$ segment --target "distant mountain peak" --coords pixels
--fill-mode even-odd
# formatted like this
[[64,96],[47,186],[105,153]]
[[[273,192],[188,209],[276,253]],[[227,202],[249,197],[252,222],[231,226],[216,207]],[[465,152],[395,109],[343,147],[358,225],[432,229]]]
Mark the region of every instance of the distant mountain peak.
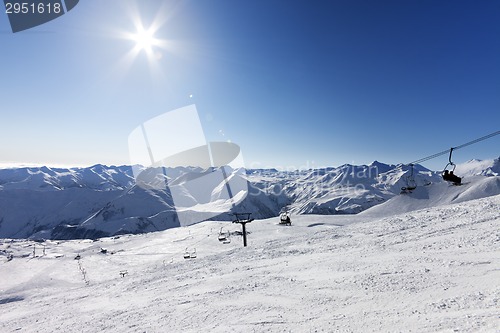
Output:
[[[109,166],[98,164],[85,168],[58,168],[40,167],[0,169],[0,238],[25,238],[42,233],[48,237],[80,238],[92,235],[113,235],[126,232],[137,233],[174,227],[179,225],[171,192],[168,188],[147,190],[137,185],[133,172],[133,166]],[[253,212],[256,219],[277,216],[284,207],[293,214],[350,214],[357,213],[399,196],[402,187],[407,187],[410,181],[416,183],[419,190],[427,191],[425,186],[436,184],[446,190],[448,185],[444,184],[439,171],[431,171],[420,165],[413,166],[413,174],[409,165],[390,165],[376,160],[368,165],[357,165],[345,164],[341,166],[306,170],[284,171],[273,169],[248,169],[241,181],[248,185],[249,194],[238,207],[244,211]],[[492,160],[473,160],[456,166],[456,174],[467,179],[477,175],[491,177],[500,175],[500,158]],[[167,169],[168,179],[178,179],[175,185],[188,186],[193,168],[181,167]],[[206,192],[218,201],[213,209],[227,206],[229,202],[222,192],[226,187],[221,182],[218,191]],[[497,191],[494,179],[488,179],[491,194]],[[186,188],[185,199],[196,205]],[[140,168],[146,172],[154,168]],[[478,188],[478,195],[485,191]],[[469,187],[463,186],[463,192]],[[224,220],[224,215],[217,217]],[[158,179],[164,184],[166,180]]]

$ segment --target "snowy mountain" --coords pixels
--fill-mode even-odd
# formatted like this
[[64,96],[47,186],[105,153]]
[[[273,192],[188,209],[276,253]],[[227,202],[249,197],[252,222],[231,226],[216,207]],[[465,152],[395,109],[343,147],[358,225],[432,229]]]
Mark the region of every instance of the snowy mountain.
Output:
[[[500,289],[500,237],[498,230],[500,219],[500,195],[398,214],[393,210],[400,204],[407,205],[401,210],[417,208],[415,202],[453,202],[457,196],[475,195],[497,177],[480,177],[478,186],[451,187],[444,183],[427,186],[429,200],[423,191],[395,197],[358,215],[293,215],[291,227],[279,225],[277,218],[256,220],[248,224],[248,246],[243,248],[239,225],[213,221],[141,235],[127,235],[91,240],[52,241],[0,240],[0,277],[0,325],[0,331],[33,333],[74,332],[90,333],[97,332],[388,332],[497,332],[499,327]],[[220,242],[218,237],[222,231],[229,241]],[[367,214],[377,208],[377,214]]]
[[[168,188],[162,188],[153,183],[169,182],[179,187],[176,199],[196,205],[196,200],[183,188],[191,179],[192,168],[175,168],[159,173],[152,169],[147,169],[141,182],[148,181],[148,186],[139,186],[135,183],[132,166],[112,166],[96,165],[88,168],[59,169],[46,167],[34,168],[0,169],[0,238],[66,239],[89,238],[158,231],[180,226],[174,198]],[[500,193],[498,170],[500,163],[498,159],[490,161],[473,161],[457,166],[456,174],[463,170],[470,182],[462,187],[449,188],[439,174],[416,164],[412,170],[406,165],[388,165],[376,161],[369,165],[356,166],[348,164],[333,168],[294,171],[262,170],[248,170],[244,174],[234,171],[228,178],[240,183],[248,183],[249,194],[235,207],[231,207],[232,202],[224,199],[223,193],[226,188],[223,183],[207,194],[215,204],[207,207],[217,212],[211,220],[232,220],[231,211],[242,212],[252,212],[254,218],[268,218],[277,216],[281,211],[288,211],[293,214],[318,214],[331,215],[359,213],[382,203],[393,205],[395,211],[402,212],[402,207],[418,209],[430,205],[445,204],[488,196]],[[411,194],[400,195],[402,187],[408,186],[409,178],[418,186]],[[451,191],[456,193],[453,201],[440,200],[438,195]],[[416,206],[396,203],[400,200],[414,200],[420,204]]]
[[0,190],[26,189],[30,190],[43,191],[60,190],[72,188],[85,188],[102,191],[123,190],[131,186],[135,182],[132,172],[131,167],[127,166],[116,167],[114,166],[95,165],[88,168],[73,168],[69,169],[59,168],[37,167],[10,168],[0,169]]
[[457,165],[455,172],[460,175],[466,177],[479,175],[486,176],[500,176],[500,157],[493,160],[480,160],[474,159],[462,164]]
[[[349,214],[358,213],[401,193],[401,188],[407,186],[407,179],[410,173],[409,167],[404,165],[388,165],[376,161],[371,164],[358,166],[348,164],[333,168],[310,170],[293,173],[284,173],[272,172],[266,175],[268,179],[263,179],[258,176],[251,181],[261,187],[265,192],[274,195],[283,194],[285,198],[289,200],[289,205],[285,208],[295,214]],[[441,176],[417,164],[413,171],[413,178],[418,186],[442,181]],[[279,178],[280,182],[274,180]]]

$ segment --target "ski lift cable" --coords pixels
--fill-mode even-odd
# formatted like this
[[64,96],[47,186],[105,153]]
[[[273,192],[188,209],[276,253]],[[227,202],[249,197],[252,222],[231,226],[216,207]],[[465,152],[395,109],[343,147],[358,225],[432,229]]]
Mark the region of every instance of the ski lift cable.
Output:
[[[492,133],[463,144],[455,147],[451,147],[451,150],[456,150],[479,142],[490,138],[500,134],[500,130]],[[443,155],[450,153],[450,149],[448,149],[441,152],[422,158],[414,161],[410,163],[408,163],[408,165],[415,164],[419,164],[426,161],[430,160]]]

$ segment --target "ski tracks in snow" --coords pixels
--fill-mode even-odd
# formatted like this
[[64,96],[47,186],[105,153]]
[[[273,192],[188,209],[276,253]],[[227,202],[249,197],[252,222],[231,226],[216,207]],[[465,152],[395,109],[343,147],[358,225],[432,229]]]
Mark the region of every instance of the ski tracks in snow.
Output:
[[[119,240],[103,239],[100,244],[116,251],[113,255],[83,250],[85,268],[90,278],[90,285],[85,285],[78,274],[72,254],[78,250],[97,247],[74,242],[63,242],[57,250],[67,252],[64,258],[26,260],[20,257],[1,264],[0,273],[5,274],[7,269],[20,276],[33,264],[47,276],[39,280],[35,277],[20,278],[18,283],[0,284],[1,298],[12,301],[0,302],[0,331],[49,332],[59,331],[90,332],[263,332],[460,331],[494,331],[498,326],[500,301],[500,235],[498,227],[500,220],[500,195],[458,204],[426,209],[389,217],[361,217],[356,222],[342,226],[322,225],[321,218],[303,216],[290,227],[277,226],[277,220],[254,221],[249,226],[249,247],[241,248],[241,237],[233,236],[230,244],[221,244],[216,238],[221,226],[236,227],[211,221],[187,228],[145,235],[125,236]],[[195,243],[198,253],[197,259],[182,260],[182,251]],[[117,272],[127,268],[128,274],[121,278]]]

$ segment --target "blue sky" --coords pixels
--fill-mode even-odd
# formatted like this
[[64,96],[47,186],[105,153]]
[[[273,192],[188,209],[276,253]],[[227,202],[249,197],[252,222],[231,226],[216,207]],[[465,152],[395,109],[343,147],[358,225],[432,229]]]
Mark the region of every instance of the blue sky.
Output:
[[[276,0],[234,1],[84,0],[62,17],[36,28],[12,34],[6,14],[0,12],[0,111],[2,127],[0,134],[0,163],[30,163],[50,165],[85,166],[96,164],[129,164],[127,138],[133,129],[153,117],[190,104],[196,104],[207,140],[212,141],[230,140],[241,146],[247,167],[278,167],[290,169],[308,167],[337,166],[345,163],[366,164],[374,160],[390,163],[410,162],[496,131],[500,129],[500,1],[294,1]],[[137,31],[133,23],[139,19],[147,29],[154,21],[159,26],[154,35],[163,45],[153,47],[154,57],[150,59],[143,50],[133,58],[126,58],[137,43],[123,36]],[[455,162],[461,162],[474,158],[485,159],[499,157],[500,136],[454,152]],[[447,156],[424,163],[427,167],[437,169],[445,167]]]

